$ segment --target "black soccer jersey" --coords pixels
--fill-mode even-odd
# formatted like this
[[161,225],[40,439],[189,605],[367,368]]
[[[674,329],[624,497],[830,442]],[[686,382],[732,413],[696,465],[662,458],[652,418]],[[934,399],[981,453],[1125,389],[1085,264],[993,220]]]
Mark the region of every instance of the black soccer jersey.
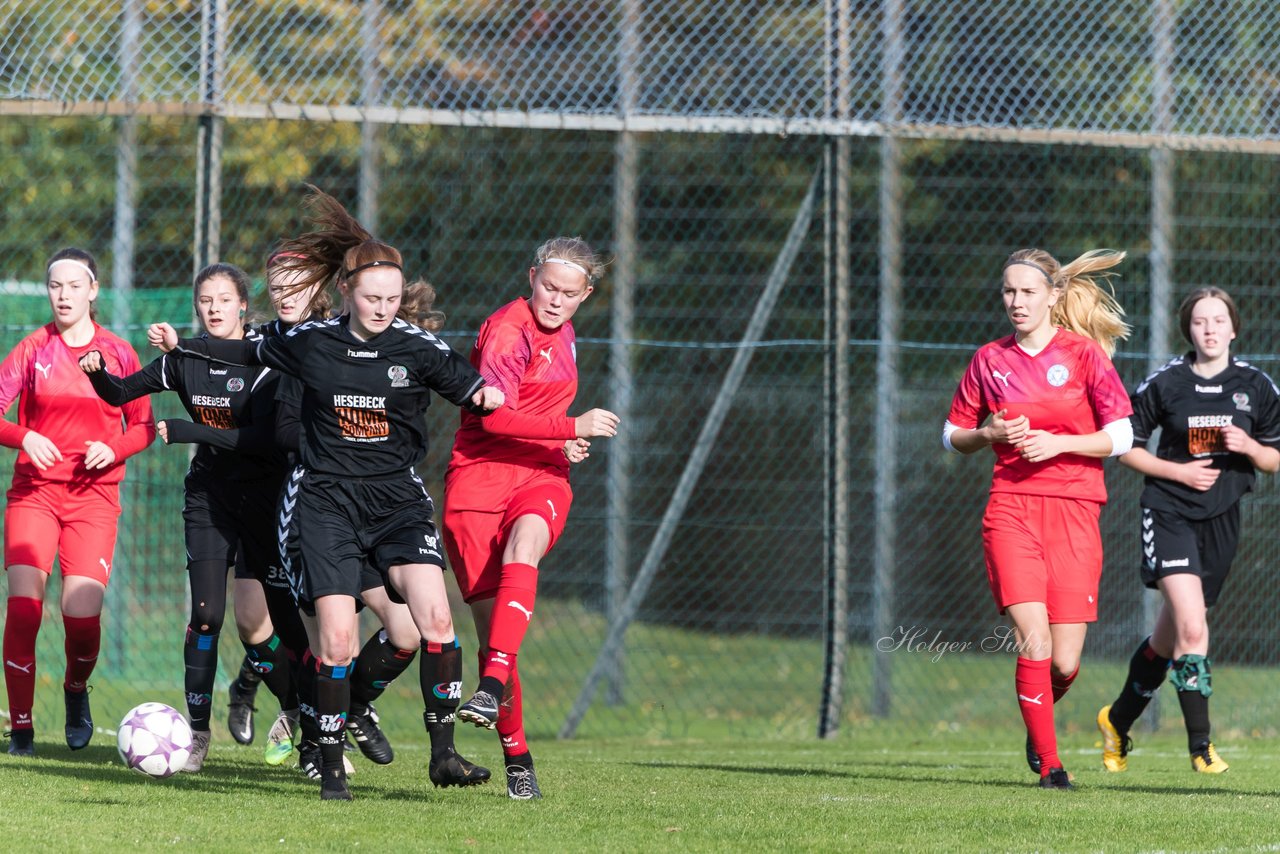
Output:
[[191,462],[191,471],[237,481],[255,480],[280,472],[285,462],[283,455],[275,451],[272,436],[276,372],[261,367],[220,364],[171,353],[160,357],[137,372],[125,377],[117,377],[104,370],[89,374],[89,378],[100,397],[115,406],[148,394],[169,390],[177,393],[192,422],[169,420],[170,442],[196,442],[197,448]]
[[257,342],[180,339],[178,350],[207,358],[234,363],[261,363],[298,377],[302,383],[300,462],[309,471],[339,477],[382,478],[404,473],[425,456],[427,445],[424,415],[432,389],[454,404],[464,406],[484,383],[476,369],[438,337],[398,318],[384,332],[364,342],[349,332],[347,315],[337,318],[300,324],[281,336],[269,336]]
[[1280,392],[1267,374],[1243,361],[1233,358],[1228,367],[1217,376],[1205,379],[1191,369],[1194,353],[1173,359],[1141,383],[1132,398],[1134,446],[1144,448],[1157,427],[1162,429],[1156,456],[1179,464],[1208,458],[1221,473],[1209,491],[1200,492],[1182,484],[1159,478],[1146,477],[1141,506],[1177,513],[1188,519],[1208,519],[1223,513],[1254,487],[1255,469],[1247,456],[1226,450],[1222,428],[1228,425],[1238,426],[1260,443],[1280,448]]

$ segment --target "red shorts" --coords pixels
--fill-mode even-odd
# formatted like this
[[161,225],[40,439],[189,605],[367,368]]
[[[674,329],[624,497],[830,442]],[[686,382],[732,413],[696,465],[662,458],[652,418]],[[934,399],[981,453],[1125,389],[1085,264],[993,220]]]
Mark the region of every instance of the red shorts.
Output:
[[110,575],[120,512],[118,484],[52,482],[16,478],[7,495],[4,525],[4,559],[6,568],[17,565],[33,566],[47,574],[51,572],[55,556],[59,559],[63,576],[84,576],[106,584]]
[[[446,477],[445,505],[442,519],[444,540],[452,569],[465,602],[494,598],[498,588],[507,533],[518,517],[535,514],[545,520],[550,533],[549,552],[563,532],[572,501],[572,492],[566,478],[549,470],[496,462],[473,465],[450,470]],[[482,496],[497,496],[495,503],[480,507]]]
[[1098,521],[1102,505],[1097,502],[1046,496],[995,493],[990,496],[983,522],[983,541],[989,585],[1001,614],[1008,606],[1025,602],[1046,603],[1050,623],[1088,623],[1097,620],[1097,597],[1103,557]]

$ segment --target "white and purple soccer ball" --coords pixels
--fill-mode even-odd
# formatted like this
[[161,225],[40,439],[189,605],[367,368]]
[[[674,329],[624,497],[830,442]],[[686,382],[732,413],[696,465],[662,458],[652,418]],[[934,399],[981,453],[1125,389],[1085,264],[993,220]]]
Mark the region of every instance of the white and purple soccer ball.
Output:
[[121,758],[130,769],[154,778],[167,778],[185,766],[191,753],[193,742],[191,729],[185,718],[175,709],[162,703],[148,702],[134,707],[123,718],[118,729],[117,744]]

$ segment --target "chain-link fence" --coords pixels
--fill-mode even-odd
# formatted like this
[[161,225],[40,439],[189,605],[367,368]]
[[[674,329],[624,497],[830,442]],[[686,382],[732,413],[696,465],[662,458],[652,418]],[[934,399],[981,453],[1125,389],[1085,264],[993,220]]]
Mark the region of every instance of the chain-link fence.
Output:
[[[580,409],[601,405],[621,412],[625,428],[575,472],[575,507],[565,538],[543,565],[539,610],[523,659],[533,734],[807,734],[876,717],[952,725],[1010,719],[1010,655],[996,640],[1000,625],[985,587],[978,527],[991,461],[944,455],[939,433],[955,383],[976,346],[1006,332],[996,290],[1000,263],[1013,247],[1042,245],[1064,260],[1095,246],[1129,250],[1116,290],[1136,327],[1116,363],[1130,385],[1178,345],[1169,327],[1180,293],[1209,282],[1230,288],[1247,319],[1236,349],[1275,374],[1280,312],[1271,300],[1279,139],[1275,125],[1278,7],[1240,2],[803,2],[799,0],[560,2],[15,2],[0,3],[0,279],[15,280],[3,299],[5,350],[48,315],[40,294],[22,296],[53,250],[72,243],[95,251],[105,278],[104,318],[141,346],[141,323],[190,319],[190,274],[209,259],[240,264],[258,276],[268,247],[301,228],[298,185],[307,180],[335,194],[437,286],[451,344],[464,352],[483,317],[521,292],[533,247],[552,234],[580,234],[616,257],[601,286],[578,314]],[[97,696],[180,696],[180,638],[187,613],[180,520],[182,449],[154,447],[131,462]],[[1246,508],[1242,550],[1213,621],[1215,657],[1233,704],[1217,709],[1226,726],[1266,728],[1276,654],[1274,488],[1265,476]],[[1105,699],[1149,620],[1137,575],[1137,476],[1111,464],[1101,619],[1090,635],[1089,660],[1106,663],[1074,690]],[[51,618],[41,638],[38,719],[58,721],[59,627]],[[442,405],[430,412],[429,486],[436,499],[457,413]],[[239,660],[233,639],[223,638],[224,679]]]

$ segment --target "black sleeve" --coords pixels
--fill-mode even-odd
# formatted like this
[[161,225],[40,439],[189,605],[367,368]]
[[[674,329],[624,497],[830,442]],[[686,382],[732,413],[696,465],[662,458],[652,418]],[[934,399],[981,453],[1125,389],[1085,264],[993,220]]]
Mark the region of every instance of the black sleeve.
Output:
[[1131,399],[1133,413],[1130,418],[1134,437],[1134,447],[1145,448],[1155,429],[1159,426],[1162,415],[1163,405],[1160,399],[1158,381],[1150,380],[1141,385]]
[[109,404],[119,407],[144,395],[169,389],[176,389],[176,366],[170,370],[167,363],[174,361],[162,355],[140,370],[124,377],[117,377],[105,369],[87,374],[91,384],[99,397]]
[[1259,413],[1254,425],[1254,438],[1261,443],[1269,446],[1276,447],[1280,446],[1280,393],[1271,378],[1263,372],[1259,371],[1264,382],[1260,383],[1260,390]]
[[261,340],[245,339],[224,340],[202,337],[198,338],[179,338],[175,351],[183,355],[208,361],[244,366],[264,364],[258,359],[258,350]]
[[300,451],[301,441],[301,422],[300,418],[301,402],[301,383],[294,377],[282,376],[276,393],[275,424],[275,444],[281,449],[292,452]]
[[168,433],[168,444],[191,443],[204,444],[223,449],[246,452],[269,453],[275,449],[275,438],[272,426],[256,424],[240,428],[220,429],[182,419],[168,418],[164,419]]
[[482,415],[483,410],[473,406],[470,399],[486,382],[473,365],[450,348],[447,343],[428,333],[421,333],[424,340],[423,346],[419,347],[419,381],[452,403]]

